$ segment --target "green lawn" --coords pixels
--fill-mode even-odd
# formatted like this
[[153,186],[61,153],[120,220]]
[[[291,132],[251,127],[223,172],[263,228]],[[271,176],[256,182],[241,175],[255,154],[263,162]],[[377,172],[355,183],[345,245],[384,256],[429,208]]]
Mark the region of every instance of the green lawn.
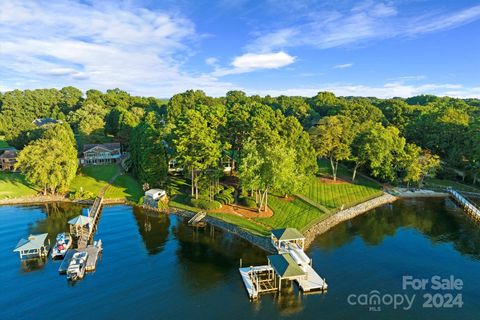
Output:
[[293,200],[275,196],[271,194],[268,199],[268,204],[274,213],[272,217],[266,218],[257,218],[255,220],[269,226],[273,229],[291,227],[295,228],[301,231],[313,221],[317,221],[327,216],[328,214],[309,204],[298,198]]
[[142,187],[138,181],[128,174],[123,174],[118,176],[111,186],[107,190],[105,194],[105,198],[110,199],[127,199],[128,201],[137,203],[144,194]]
[[70,187],[70,191],[75,192],[83,188],[83,190],[91,192],[96,195],[100,192],[103,187],[107,185],[109,180],[114,176],[118,169],[117,165],[104,165],[100,166],[89,166],[81,168],[80,173],[76,176],[72,182]]
[[261,236],[265,236],[269,234],[270,228],[265,227],[249,219],[230,214],[218,213],[208,213],[208,215],[222,220],[228,223],[230,223],[235,225],[250,232]]
[[0,148],[8,148],[10,147],[8,143],[0,138]]
[[311,177],[304,193],[304,196],[321,205],[329,209],[333,209],[352,206],[371,198],[382,195],[381,186],[376,186],[371,183],[363,183],[359,181],[361,183],[347,183],[335,184],[322,182],[319,177]]
[[22,174],[18,173],[8,173],[0,172],[0,200],[2,199],[13,198],[37,195],[38,191],[28,184]]
[[449,180],[444,180],[433,178],[429,178],[425,180],[425,184],[424,185],[426,189],[430,188],[435,189],[444,189],[448,187],[452,187],[454,189],[459,191],[474,192],[480,193],[480,188],[469,185],[455,181]]

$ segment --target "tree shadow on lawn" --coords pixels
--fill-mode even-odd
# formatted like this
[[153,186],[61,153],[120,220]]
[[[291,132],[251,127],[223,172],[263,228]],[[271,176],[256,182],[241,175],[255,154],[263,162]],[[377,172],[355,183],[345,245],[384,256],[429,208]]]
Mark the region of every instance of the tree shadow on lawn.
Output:
[[[39,188],[31,184],[19,173],[12,173],[6,172],[8,173],[0,173],[0,185],[4,184],[6,186],[10,185],[15,188],[20,188],[24,187],[31,190],[36,192],[40,192]],[[8,187],[7,192],[12,191],[10,187]],[[5,191],[1,190],[0,190],[0,195]]]

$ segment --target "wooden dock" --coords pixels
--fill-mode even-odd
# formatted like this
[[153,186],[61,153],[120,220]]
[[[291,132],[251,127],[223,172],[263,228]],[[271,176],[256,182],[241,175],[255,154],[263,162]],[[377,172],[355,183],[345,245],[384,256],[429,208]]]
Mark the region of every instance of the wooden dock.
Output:
[[71,260],[74,254],[78,252],[87,252],[88,254],[86,264],[86,272],[90,272],[95,270],[98,259],[102,250],[102,244],[100,239],[96,244],[92,245],[88,245],[88,246],[82,249],[72,249],[68,250],[58,270],[61,275],[66,273]]
[[324,279],[321,278],[315,270],[308,264],[304,266],[304,270],[306,274],[306,275],[304,279],[297,279],[296,281],[299,286],[302,290],[302,291],[307,292],[321,290],[326,290],[328,287]]
[[463,208],[465,212],[477,220],[480,220],[480,209],[478,208],[469,201],[458,192],[453,189],[449,188],[448,191],[454,200]]
[[89,225],[89,228],[87,233],[85,233],[81,234],[77,241],[77,246],[79,249],[83,249],[87,247],[88,243],[93,236],[96,230],[97,226],[101,213],[101,209],[103,200],[103,196],[97,196],[91,208],[88,212],[88,217],[91,218],[91,225]]

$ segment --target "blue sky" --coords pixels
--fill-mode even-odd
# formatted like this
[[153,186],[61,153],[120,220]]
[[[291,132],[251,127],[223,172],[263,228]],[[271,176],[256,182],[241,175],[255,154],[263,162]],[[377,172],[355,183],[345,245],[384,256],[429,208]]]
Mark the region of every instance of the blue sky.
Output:
[[480,1],[445,1],[414,0],[392,1],[316,1],[312,0],[280,1],[251,1],[247,0],[207,1],[166,0],[162,1],[48,1],[0,0],[0,90],[75,86],[85,90],[91,88],[103,90],[118,87],[134,94],[164,97],[190,89],[201,89],[211,95],[218,96],[235,89],[243,90],[250,94],[291,95],[313,96],[318,91],[332,91],[338,95],[353,95],[386,97],[401,96],[405,97],[425,93],[463,97],[480,97]]

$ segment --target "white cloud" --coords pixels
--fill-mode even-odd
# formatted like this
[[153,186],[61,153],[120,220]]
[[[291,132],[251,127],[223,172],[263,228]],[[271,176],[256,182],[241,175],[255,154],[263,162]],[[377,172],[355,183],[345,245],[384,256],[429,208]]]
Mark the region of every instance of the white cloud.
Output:
[[350,67],[353,66],[353,63],[347,63],[343,64],[339,64],[332,67],[335,69],[345,69]]
[[218,63],[218,59],[214,57],[210,57],[206,59],[205,62],[207,64],[211,66],[216,66]]
[[[74,1],[0,1],[0,69],[2,73],[0,87],[9,87],[20,78],[18,88],[43,87],[61,87],[67,85],[73,85],[83,89],[93,88],[102,89],[119,87],[133,90],[135,94],[166,96],[192,88],[204,89],[207,93],[214,94],[228,90],[232,85],[208,75],[189,73],[183,70],[182,66],[192,52],[197,36],[193,22],[177,14],[130,7],[124,2],[95,2],[91,5]],[[31,84],[28,79],[38,81]]]
[[274,53],[262,53],[258,54],[252,53],[247,53],[240,56],[234,58],[231,64],[232,68],[217,69],[212,75],[218,76],[222,76],[232,74],[236,74],[249,72],[262,69],[276,69],[292,64],[296,58],[282,51]]
[[400,10],[391,3],[376,3],[372,1],[366,1],[349,10],[342,10],[310,7],[308,13],[298,14],[298,18],[295,23],[290,22],[288,26],[281,26],[262,32],[245,46],[248,51],[265,52],[284,49],[288,47],[310,46],[322,49],[337,47],[349,46],[368,41],[391,38],[410,37],[457,27],[480,19],[480,5],[471,7],[463,10],[445,13],[436,11],[412,14],[407,11]]
[[421,94],[433,94],[441,96],[448,96],[461,98],[476,97],[480,97],[480,87],[476,87],[466,88],[458,84],[434,84],[408,85],[400,83],[386,83],[382,86],[370,86],[354,84],[330,84],[321,84],[315,87],[296,88],[271,90],[246,89],[247,94],[255,94],[276,96],[285,95],[310,97],[314,96],[320,91],[329,91],[334,93],[338,96],[351,96],[374,97],[382,98],[403,97],[405,98]]

